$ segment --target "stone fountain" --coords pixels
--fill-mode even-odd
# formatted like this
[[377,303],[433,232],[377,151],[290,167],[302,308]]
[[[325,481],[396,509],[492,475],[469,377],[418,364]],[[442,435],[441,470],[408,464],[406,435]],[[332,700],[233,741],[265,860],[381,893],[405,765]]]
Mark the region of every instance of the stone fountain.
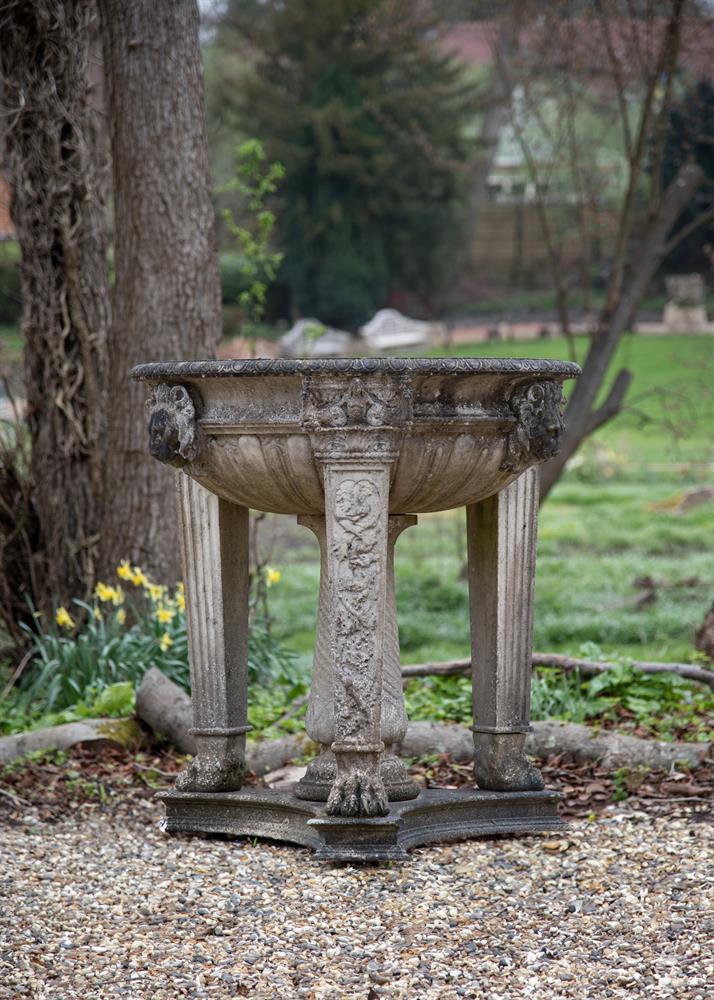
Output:
[[[531,634],[537,512],[537,464],[557,454],[562,429],[562,382],[580,373],[575,363],[519,359],[416,359],[267,360],[158,363],[139,365],[132,374],[152,387],[149,424],[150,453],[177,469],[189,637],[196,755],[163,798],[167,830],[263,836],[310,846],[321,858],[369,861],[400,858],[416,844],[494,834],[557,829],[557,794],[548,791],[523,750],[530,719]],[[473,677],[474,788],[457,790],[419,789],[397,754],[407,726],[402,686],[394,588],[394,549],[398,536],[417,521],[416,514],[466,506]],[[321,749],[302,780],[288,790],[244,788],[248,692],[248,508],[296,516],[320,541],[321,571],[315,651],[306,730]]]

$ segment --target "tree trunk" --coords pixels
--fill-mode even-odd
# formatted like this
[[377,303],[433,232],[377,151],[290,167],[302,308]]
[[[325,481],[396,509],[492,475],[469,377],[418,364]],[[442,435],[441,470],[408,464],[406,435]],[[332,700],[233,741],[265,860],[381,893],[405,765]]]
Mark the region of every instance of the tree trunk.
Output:
[[111,574],[122,557],[142,566],[159,580],[172,583],[181,577],[174,492],[175,472],[148,457],[144,387],[130,383],[129,368],[142,361],[214,357],[221,330],[221,304],[208,164],[202,70],[198,36],[199,20],[196,0],[99,0],[113,157],[116,281],[114,291],[114,327],[110,349],[108,456],[103,558],[104,573]]
[[668,235],[682,212],[704,180],[704,173],[698,165],[689,162],[681,168],[666,190],[659,210],[643,237],[637,244],[639,252],[621,292],[618,302],[605,324],[594,335],[581,375],[577,381],[565,413],[565,433],[559,455],[541,468],[541,503],[559,478],[568,460],[586,437],[618,412],[630,380],[629,373],[619,373],[607,398],[597,410],[593,408],[602,387],[610,363],[627,326],[630,322],[651,280],[666,256]]
[[104,392],[109,314],[105,216],[100,196],[94,139],[95,115],[90,106],[88,59],[96,7],[81,0],[36,0],[32,3],[5,3],[0,14],[0,67],[3,79],[3,114],[12,201],[11,211],[22,253],[23,332],[28,424],[32,444],[31,477],[41,536],[36,602],[48,612],[54,600],[67,604],[72,597],[88,597],[96,578],[102,497],[105,430]]

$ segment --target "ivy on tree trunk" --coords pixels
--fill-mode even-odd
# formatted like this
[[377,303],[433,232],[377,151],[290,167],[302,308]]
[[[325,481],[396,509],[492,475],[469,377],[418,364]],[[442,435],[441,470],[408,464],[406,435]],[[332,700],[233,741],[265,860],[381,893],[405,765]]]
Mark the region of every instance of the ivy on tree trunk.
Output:
[[96,115],[90,100],[89,56],[96,19],[95,3],[84,0],[38,0],[3,4],[0,14],[0,62],[6,158],[11,188],[11,212],[22,254],[23,335],[28,427],[31,440],[31,496],[41,535],[18,588],[34,589],[33,599],[48,612],[54,602],[88,596],[95,582],[100,540],[106,431],[104,403],[109,316],[106,227],[96,149]]
[[115,260],[114,323],[109,353],[109,408],[106,511],[104,521],[102,562],[108,575],[123,557],[147,569],[157,579],[173,583],[181,577],[174,491],[175,471],[148,457],[144,386],[130,383],[129,370],[137,363],[154,360],[178,360],[213,357],[221,331],[222,315],[209,174],[198,12],[196,0],[99,0],[113,159]]

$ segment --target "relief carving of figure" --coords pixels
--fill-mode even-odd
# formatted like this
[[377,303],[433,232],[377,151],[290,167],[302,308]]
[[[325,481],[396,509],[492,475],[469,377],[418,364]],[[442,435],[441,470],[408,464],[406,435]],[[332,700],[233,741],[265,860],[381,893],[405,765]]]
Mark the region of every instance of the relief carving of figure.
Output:
[[341,665],[349,694],[348,702],[339,711],[344,725],[356,736],[370,718],[372,700],[376,696],[369,681],[375,654],[375,632],[379,624],[379,607],[374,582],[375,574],[379,569],[379,525],[381,504],[379,491],[375,484],[367,480],[345,479],[338,487],[336,497],[336,529],[333,542],[333,550],[336,579],[335,637],[337,660]]
[[377,427],[393,424],[398,418],[400,409],[400,394],[394,385],[386,384],[377,388],[372,384],[368,388],[360,378],[354,377],[328,388],[321,385],[319,392],[309,388],[306,394],[306,412],[310,422],[324,428],[344,428]]

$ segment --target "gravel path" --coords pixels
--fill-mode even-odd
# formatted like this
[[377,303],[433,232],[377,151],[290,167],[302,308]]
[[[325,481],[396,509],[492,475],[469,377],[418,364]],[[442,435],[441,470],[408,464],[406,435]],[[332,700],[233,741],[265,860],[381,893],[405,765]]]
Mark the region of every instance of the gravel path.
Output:
[[0,828],[0,998],[171,1000],[184,997],[269,998],[450,1000],[457,998],[664,998],[707,1000],[714,978],[712,890],[714,886],[713,828],[697,815],[661,816],[610,808],[595,822],[576,821],[562,838],[480,841],[415,850],[406,865],[375,868],[324,867],[305,850],[268,844],[165,837],[157,828],[158,806],[143,798],[124,811],[87,810],[77,817],[53,823],[24,822]]

